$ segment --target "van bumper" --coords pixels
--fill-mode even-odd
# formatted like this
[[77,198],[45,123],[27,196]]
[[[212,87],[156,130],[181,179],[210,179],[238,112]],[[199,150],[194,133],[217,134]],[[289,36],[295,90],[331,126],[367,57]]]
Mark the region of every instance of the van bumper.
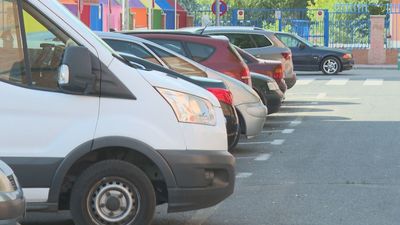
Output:
[[213,206],[224,200],[232,194],[234,190],[235,176],[234,168],[235,164],[235,160],[233,156],[226,151],[203,151],[199,150],[173,151],[158,151],[168,163],[175,177],[177,186],[175,187],[168,187],[168,212],[177,212],[201,209]]
[[4,193],[0,192],[0,218],[3,220],[0,220],[0,225],[5,224],[14,224],[18,221],[22,219],[25,214],[25,200],[22,195],[22,192],[18,191],[19,192],[8,193]]

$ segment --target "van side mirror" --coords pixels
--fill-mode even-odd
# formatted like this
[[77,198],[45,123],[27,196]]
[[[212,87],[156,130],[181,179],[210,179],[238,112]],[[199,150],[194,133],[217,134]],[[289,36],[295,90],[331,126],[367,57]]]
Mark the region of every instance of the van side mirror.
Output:
[[306,45],[304,43],[300,43],[299,45],[299,49],[302,50],[306,48]]
[[76,46],[72,46],[66,48],[64,52],[64,56],[62,61],[62,65],[59,67],[58,76],[58,84],[61,89],[67,92],[78,94],[84,94],[89,88],[93,86],[94,75],[92,71],[92,64],[91,55],[88,49],[84,47]]

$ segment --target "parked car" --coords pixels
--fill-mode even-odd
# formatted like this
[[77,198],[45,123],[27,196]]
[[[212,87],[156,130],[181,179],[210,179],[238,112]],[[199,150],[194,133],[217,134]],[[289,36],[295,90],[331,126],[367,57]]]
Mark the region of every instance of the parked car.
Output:
[[283,32],[279,32],[274,35],[278,38],[286,45],[291,49],[292,53],[294,68],[297,71],[321,71],[325,74],[329,75],[336,74],[345,70],[350,70],[353,68],[354,62],[351,52],[345,50],[325,47],[320,47],[311,43],[303,38],[302,38],[297,35]]
[[[69,210],[76,225],[104,225],[108,224],[131,225],[150,225],[157,204],[167,203],[169,212],[193,210],[212,206],[224,200],[233,193],[235,179],[234,158],[227,150],[227,136],[224,116],[218,99],[211,93],[196,85],[172,76],[166,76],[161,72],[138,69],[113,50],[57,1],[30,0],[16,1],[0,0],[3,16],[9,18],[7,24],[0,24],[0,30],[5,30],[17,39],[0,46],[0,116],[2,120],[0,128],[0,158],[12,167],[20,182],[28,203],[28,210],[50,211]],[[56,38],[58,45],[48,45],[44,39],[42,45],[31,47],[27,33],[30,29],[23,29],[27,24],[53,34]]]
[[14,225],[22,219],[25,213],[25,199],[17,178],[11,168],[0,159],[0,224],[9,225]]
[[292,54],[289,48],[276,37],[274,32],[255,27],[246,27],[231,26],[227,27],[201,27],[183,28],[181,31],[189,32],[198,34],[213,35],[221,35],[227,37],[230,41],[233,44],[248,52],[257,58],[271,60],[278,60],[282,62],[285,72],[284,76],[288,89],[292,88],[295,84],[297,80],[296,74],[293,69]]
[[283,94],[287,91],[287,87],[286,83],[284,79],[284,70],[283,66],[281,62],[276,60],[266,60],[258,59],[252,55],[236,46],[236,49],[248,66],[251,72],[262,74],[270,77],[274,79],[278,85]]
[[281,107],[281,106],[284,99],[284,95],[282,91],[280,90],[278,85],[275,80],[262,74],[251,72],[253,87],[262,99],[263,103],[267,106],[268,110],[268,114],[278,113]]
[[232,93],[233,97],[233,104],[234,104],[238,114],[241,133],[249,137],[255,136],[261,133],[265,122],[268,110],[261,101],[257,93],[248,86],[242,82],[218,72],[206,67],[175,52],[167,48],[165,48],[153,42],[142,39],[137,37],[114,33],[100,33],[100,36],[112,47],[118,51],[127,54],[134,55],[173,70],[180,73],[193,76],[200,76],[222,80],[227,86]]
[[251,78],[249,69],[237,52],[234,47],[229,41],[216,39],[211,41],[211,39],[202,35],[198,35],[179,32],[161,31],[126,31],[125,34],[132,35],[149,40],[176,52],[205,66],[242,81],[251,86]]

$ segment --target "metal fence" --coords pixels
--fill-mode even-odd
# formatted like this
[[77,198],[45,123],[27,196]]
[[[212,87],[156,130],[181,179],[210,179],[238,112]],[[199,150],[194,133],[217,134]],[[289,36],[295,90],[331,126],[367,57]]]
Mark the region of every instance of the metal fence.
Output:
[[[238,9],[230,9],[222,18],[221,24],[227,26],[253,26],[275,31],[281,31],[295,33],[315,44],[332,47],[343,48],[370,48],[370,30],[371,26],[370,19],[370,15],[385,15],[385,33],[383,34],[385,39],[385,48],[400,48],[400,4],[337,4],[333,10],[319,9],[244,9],[245,19],[241,21],[238,16]],[[213,25],[215,16],[208,10],[195,11],[195,25],[200,26],[208,22]]]

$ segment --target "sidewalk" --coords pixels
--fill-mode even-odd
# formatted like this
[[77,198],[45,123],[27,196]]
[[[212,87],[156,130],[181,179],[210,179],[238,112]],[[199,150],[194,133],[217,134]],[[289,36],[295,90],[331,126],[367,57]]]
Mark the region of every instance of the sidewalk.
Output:
[[396,65],[368,65],[360,64],[356,64],[355,66],[354,64],[354,69],[362,69],[379,70],[397,70],[398,68],[398,66]]

